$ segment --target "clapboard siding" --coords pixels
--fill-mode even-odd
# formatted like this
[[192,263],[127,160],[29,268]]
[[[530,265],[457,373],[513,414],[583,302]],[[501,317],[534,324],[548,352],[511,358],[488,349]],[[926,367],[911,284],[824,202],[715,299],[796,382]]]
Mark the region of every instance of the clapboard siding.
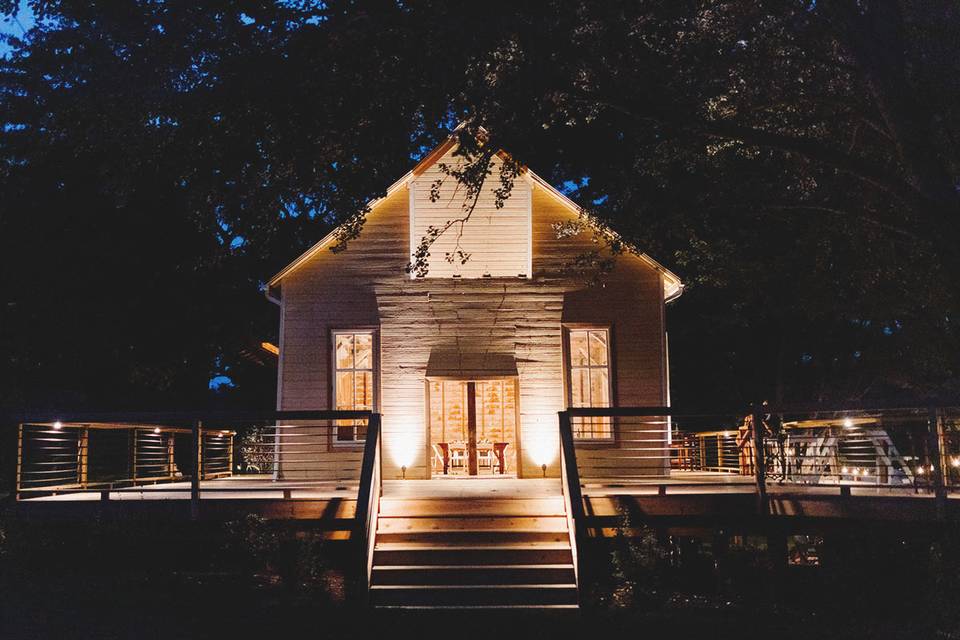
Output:
[[[494,190],[499,187],[499,174],[502,162],[498,156],[493,159],[490,176],[470,212],[464,208],[472,203],[465,201],[462,187],[441,169],[441,163],[454,169],[461,161],[451,149],[436,163],[429,167],[410,184],[413,204],[413,233],[411,237],[414,250],[426,233],[429,227],[444,228],[448,223],[469,217],[462,226],[458,223],[447,233],[439,237],[430,249],[428,278],[445,278],[458,275],[464,278],[478,278],[488,275],[495,277],[515,277],[520,274],[529,275],[529,247],[531,186],[527,180],[517,180],[509,196],[503,203],[503,207],[497,210]],[[470,256],[464,265],[458,259],[448,263],[446,256],[455,252],[459,248]],[[439,181],[438,199],[431,198],[432,186]]]
[[[586,279],[564,273],[575,256],[596,247],[589,232],[558,240],[553,224],[577,218],[575,214],[540,187],[518,179],[517,203],[526,197],[532,212],[531,234],[533,277],[449,278],[411,278],[403,270],[409,259],[410,225],[408,190],[399,189],[371,211],[361,236],[340,254],[322,250],[282,279],[282,328],[278,402],[281,409],[330,408],[330,330],[340,328],[379,327],[379,407],[383,415],[384,477],[399,477],[401,464],[407,466],[407,477],[429,476],[425,402],[425,374],[432,349],[512,354],[518,369],[520,424],[517,456],[524,475],[540,475],[540,464],[547,463],[549,474],[558,475],[557,412],[564,408],[563,323],[593,323],[611,326],[616,404],[621,405],[659,405],[665,403],[663,285],[660,273],[634,255],[621,255],[603,287],[591,286]],[[644,473],[663,471],[646,467]]]

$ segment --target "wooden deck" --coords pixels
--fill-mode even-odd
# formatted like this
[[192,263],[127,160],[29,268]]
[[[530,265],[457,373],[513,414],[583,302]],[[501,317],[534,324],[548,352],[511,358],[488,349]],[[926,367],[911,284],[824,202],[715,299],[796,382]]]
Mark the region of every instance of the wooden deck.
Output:
[[[329,482],[274,481],[268,477],[239,477],[202,481],[199,506],[192,510],[189,483],[183,482],[110,490],[105,497],[99,491],[71,492],[22,499],[13,506],[23,516],[70,520],[105,515],[185,519],[226,520],[254,512],[268,519],[311,521],[337,539],[349,538],[357,507],[358,485]],[[672,476],[608,484],[586,483],[582,491],[588,522],[595,532],[604,533],[621,524],[624,513],[634,520],[671,527],[715,523],[733,526],[756,521],[760,514],[753,479],[733,474],[673,471]],[[960,493],[950,493],[945,513],[938,513],[932,492],[860,486],[850,487],[849,495],[842,495],[840,487],[769,484],[765,516],[776,521],[835,523],[846,521],[900,523],[960,520]],[[461,477],[430,480],[384,480],[382,494],[386,501],[408,499],[442,502],[453,500],[479,504],[491,499],[542,500],[562,496],[560,479],[473,478]]]
[[[247,476],[236,476],[200,482],[201,500],[274,500],[295,499],[314,500],[337,499],[356,499],[358,488],[356,483],[343,483],[327,481],[275,481],[269,477]],[[42,495],[22,500],[32,502],[55,502],[104,501],[105,497],[110,501],[190,500],[191,494],[190,482],[175,482],[104,490],[92,490],[82,491],[70,488],[50,488],[57,495]]]

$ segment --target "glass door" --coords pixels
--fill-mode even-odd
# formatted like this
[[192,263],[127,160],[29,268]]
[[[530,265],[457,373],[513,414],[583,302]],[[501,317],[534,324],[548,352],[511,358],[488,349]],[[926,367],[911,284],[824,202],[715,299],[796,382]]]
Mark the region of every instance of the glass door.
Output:
[[514,378],[491,380],[432,380],[428,382],[430,413],[430,432],[433,472],[438,475],[481,476],[501,476],[514,475],[516,466],[517,386]]

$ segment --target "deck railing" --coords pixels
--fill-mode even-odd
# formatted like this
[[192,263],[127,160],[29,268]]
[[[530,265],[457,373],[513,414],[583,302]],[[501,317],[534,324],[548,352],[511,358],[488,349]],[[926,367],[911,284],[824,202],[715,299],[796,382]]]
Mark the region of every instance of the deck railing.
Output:
[[561,484],[575,576],[579,599],[580,587],[582,583],[579,558],[581,554],[579,546],[586,537],[586,520],[581,488],[581,481],[577,464],[570,415],[561,412],[559,433],[560,441],[560,460]]
[[80,500],[87,494],[102,500],[120,500],[135,496],[139,498],[264,497],[294,498],[293,492],[341,491],[344,498],[358,490],[367,430],[377,419],[368,411],[288,411],[250,413],[222,412],[102,414],[26,417],[19,422],[16,491],[17,500],[73,494]]
[[818,406],[773,408],[761,404],[742,414],[689,412],[667,407],[576,408],[560,413],[562,447],[565,431],[569,426],[569,446],[582,485],[618,483],[660,484],[660,492],[685,483],[702,486],[712,476],[743,476],[751,480],[759,497],[765,499],[769,487],[835,488],[843,495],[872,492],[888,495],[921,494],[933,495],[942,503],[951,490],[960,489],[960,409],[954,407],[916,408],[826,409]]
[[357,507],[355,518],[355,535],[360,544],[360,555],[362,563],[362,575],[365,579],[364,592],[368,594],[371,581],[376,532],[378,526],[380,498],[382,494],[382,453],[380,416],[374,413],[370,419],[367,430],[365,448],[358,492]]

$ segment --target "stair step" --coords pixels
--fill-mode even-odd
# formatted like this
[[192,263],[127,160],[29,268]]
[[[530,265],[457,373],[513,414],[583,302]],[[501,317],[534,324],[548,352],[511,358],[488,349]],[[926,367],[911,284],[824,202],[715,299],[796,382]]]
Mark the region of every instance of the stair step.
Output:
[[378,534],[412,531],[446,531],[458,529],[474,531],[490,529],[514,529],[528,531],[568,532],[567,520],[564,515],[554,516],[444,517],[423,517],[385,516],[381,512],[378,522]]
[[505,585],[526,584],[556,584],[573,583],[575,579],[573,564],[552,564],[514,565],[411,565],[379,566],[373,567],[372,584],[377,585],[431,585],[454,584],[460,585],[497,584]]
[[499,544],[506,543],[515,544],[542,542],[553,542],[558,543],[569,542],[568,532],[528,531],[515,529],[503,530],[488,529],[471,531],[467,530],[387,532],[378,532],[376,538],[377,542],[384,543],[417,543],[421,542],[437,546],[457,544]]
[[375,548],[373,562],[374,566],[389,565],[433,565],[468,564],[472,565],[529,564],[572,564],[572,554],[569,544],[545,543],[485,545],[448,545],[440,546],[428,544],[406,543],[378,543]]
[[532,605],[374,605],[379,609],[429,610],[436,611],[488,610],[561,610],[574,611],[579,609],[578,604],[548,605],[541,604],[539,605]]
[[527,584],[505,585],[496,584],[462,585],[374,585],[370,591],[371,602],[376,606],[385,605],[403,606],[472,605],[574,605],[578,602],[576,584]]
[[424,516],[460,518],[466,516],[565,516],[563,497],[526,499],[508,498],[467,500],[461,499],[401,499],[383,497],[380,503],[380,517],[405,517]]

